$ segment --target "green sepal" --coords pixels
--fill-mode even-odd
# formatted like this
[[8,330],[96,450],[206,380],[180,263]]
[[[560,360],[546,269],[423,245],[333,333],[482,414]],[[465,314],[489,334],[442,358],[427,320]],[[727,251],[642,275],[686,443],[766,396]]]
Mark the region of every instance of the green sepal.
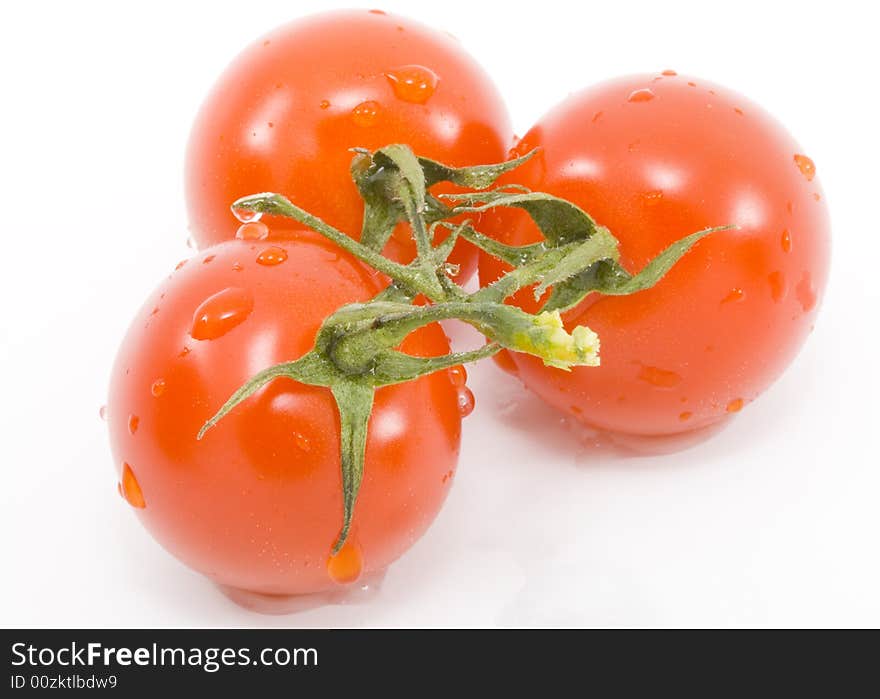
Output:
[[359,149],[351,162],[351,173],[365,203],[365,208],[360,243],[374,250],[381,252],[398,223],[410,219],[409,210],[423,212],[425,208],[426,188],[425,177],[419,161],[407,146],[392,144],[370,154]]
[[234,408],[273,380],[283,377],[293,379],[301,383],[312,385],[327,385],[336,375],[336,370],[324,356],[312,350],[297,360],[278,364],[261,371],[252,377],[231,395],[223,405],[201,428],[197,435],[197,440],[201,440],[210,429]]
[[395,199],[394,193],[400,186],[400,177],[395,171],[375,165],[370,154],[359,150],[352,161],[350,170],[354,181],[364,202],[364,211],[360,241],[362,245],[378,252],[384,248],[397,224],[404,218],[405,214]]
[[526,211],[541,231],[550,246],[557,246],[588,238],[594,234],[598,227],[592,217],[573,203],[543,192],[514,192],[500,190],[462,194],[440,195],[446,200],[454,202],[450,209],[452,216],[464,213],[481,213],[497,207],[515,207]]
[[378,386],[391,385],[408,382],[426,375],[492,356],[498,353],[503,348],[498,344],[493,342],[485,345],[478,349],[470,351],[450,354],[434,357],[417,357],[393,350],[387,350],[378,354],[371,373],[371,380]]
[[656,256],[637,275],[632,275],[619,264],[616,259],[603,259],[564,280],[554,283],[552,291],[542,310],[549,311],[566,310],[580,303],[586,295],[594,291],[607,295],[629,295],[652,287],[692,248],[694,244],[709,234],[731,229],[734,226],[722,226],[702,230],[679,240],[669,246]]
[[534,149],[528,153],[515,159],[495,164],[455,168],[424,157],[417,158],[421,165],[426,183],[428,187],[444,181],[471,189],[483,190],[491,186],[502,175],[520,166],[532,158],[538,150]]
[[539,299],[549,287],[563,283],[594,264],[600,260],[607,260],[616,261],[619,255],[618,242],[606,228],[598,227],[593,235],[586,240],[580,243],[558,264],[554,266],[550,272],[544,275],[534,291],[535,298]]
[[[464,224],[458,228],[461,237],[480,249],[514,267],[523,265],[550,249],[545,242],[522,246],[512,246],[501,243],[493,238],[483,235],[469,225]],[[444,226],[451,227],[451,224],[444,224]]]
[[375,390],[373,386],[358,381],[345,380],[335,382],[330,387],[337,405],[340,419],[340,435],[341,467],[343,494],[343,524],[332,549],[332,554],[336,554],[343,546],[349,535],[355,507],[363,477],[368,426],[373,404]]
[[407,186],[426,223],[432,223],[450,217],[450,211],[448,206],[428,192],[427,188],[444,181],[473,189],[484,189],[492,185],[497,178],[526,162],[534,155],[534,151],[513,160],[495,164],[455,168],[427,158],[415,157],[407,146],[394,144],[378,150],[374,153],[361,149],[352,149],[356,152],[351,165],[351,175],[365,203],[360,243],[378,252],[383,249],[397,224],[408,219],[405,205],[406,193],[400,189]]
[[536,300],[552,285],[563,284],[588,269],[598,261],[608,259],[617,260],[617,241],[605,228],[597,227],[596,232],[589,238],[549,248],[536,248],[528,261],[510,271],[494,282],[476,292],[471,298],[474,301],[501,302],[520,289],[537,283],[535,295]]

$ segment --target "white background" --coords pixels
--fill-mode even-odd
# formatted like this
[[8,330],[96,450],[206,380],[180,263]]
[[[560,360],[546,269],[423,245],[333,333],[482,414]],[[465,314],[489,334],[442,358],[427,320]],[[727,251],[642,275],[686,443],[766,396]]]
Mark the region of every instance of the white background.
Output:
[[750,96],[786,123],[816,163],[833,214],[834,256],[830,287],[814,333],[784,377],[715,438],[690,451],[665,457],[627,458],[590,448],[490,362],[470,371],[478,407],[465,423],[460,469],[447,505],[428,534],[390,572],[370,602],[327,606],[284,617],[261,617],[233,606],[206,581],[183,567],[157,546],[118,496],[104,425],[98,418],[115,350],[134,311],[157,282],[187,253],[182,184],[183,151],[191,120],[210,84],[239,48],[279,23],[335,3],[250,1],[230,3],[3,3],[0,13],[2,254],[0,264],[0,355],[2,362],[0,469],[0,623],[4,626],[147,626],[842,625],[880,625],[880,565],[878,555],[880,472],[876,446],[880,420],[878,304],[880,165],[876,27],[863,3],[550,2],[387,2],[383,7],[453,32],[497,80],[520,134],[567,93],[609,76],[671,68],[728,85]]

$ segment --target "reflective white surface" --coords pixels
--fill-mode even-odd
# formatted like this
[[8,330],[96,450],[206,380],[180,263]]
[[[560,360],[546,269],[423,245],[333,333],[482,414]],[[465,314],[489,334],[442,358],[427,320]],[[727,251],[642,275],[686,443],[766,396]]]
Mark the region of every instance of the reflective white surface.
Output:
[[[4,574],[0,579],[0,623],[4,626],[155,626],[880,625],[880,561],[878,557],[880,469],[875,436],[880,419],[878,287],[867,268],[880,258],[876,221],[878,91],[871,89],[879,52],[859,3],[817,9],[746,2],[720,26],[710,5],[680,2],[591,5],[589,17],[576,17],[571,3],[549,2],[519,22],[534,33],[523,49],[503,45],[493,7],[449,0],[433,7],[417,1],[384,5],[453,32],[499,81],[520,133],[565,93],[612,75],[667,68],[698,74],[746,93],[788,124],[816,162],[833,215],[834,255],[830,287],[814,333],[784,378],[713,438],[683,453],[633,458],[572,429],[490,362],[468,370],[477,408],[465,422],[460,466],[449,500],[431,530],[368,595],[283,616],[261,616],[232,605],[216,588],[160,550],[117,495],[109,450],[99,413],[115,348],[141,299],[188,253],[181,181],[182,150],[194,111],[217,72],[243,43],[291,16],[291,3],[252,1],[244,14],[239,3],[217,4],[207,21],[201,8],[173,2],[139,9],[112,3],[54,4],[55,23],[38,21],[45,9],[19,4],[2,9],[0,59],[17,70],[7,76],[0,176],[4,213],[0,355],[3,371],[0,525]],[[199,20],[210,23],[195,45],[191,26]],[[302,2],[296,11],[331,7],[334,3]],[[18,28],[40,25],[40,41]],[[748,56],[721,46],[748,46]]]

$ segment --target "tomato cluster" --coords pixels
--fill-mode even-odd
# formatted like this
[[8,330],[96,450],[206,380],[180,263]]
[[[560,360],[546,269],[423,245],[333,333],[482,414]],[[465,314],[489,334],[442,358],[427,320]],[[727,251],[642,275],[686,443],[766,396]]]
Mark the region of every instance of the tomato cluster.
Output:
[[[590,294],[562,315],[567,330],[586,324],[601,338],[601,364],[562,371],[525,353],[502,351],[497,360],[546,402],[590,426],[637,439],[686,433],[716,425],[756,398],[784,370],[811,329],[828,273],[829,221],[814,165],[784,129],[757,106],[731,91],[667,71],[604,83],[568,98],[515,143],[504,104],[488,76],[447,35],[380,11],[341,11],[293,22],[254,42],[222,74],[196,118],[187,155],[186,193],[192,232],[201,252],[179,266],[145,303],[126,335],[113,370],[107,415],[121,493],[156,539],[179,559],[225,588],[271,597],[324,591],[382,570],[408,549],[434,520],[455,475],[462,417],[473,407],[463,368],[455,367],[375,390],[356,516],[341,550],[333,549],[344,507],[340,415],[330,389],[283,377],[266,385],[199,439],[200,430],[233,392],[266,367],[303,357],[312,347],[325,319],[346,304],[365,302],[387,287],[388,278],[319,235],[276,215],[240,224],[229,210],[234,200],[259,192],[274,191],[356,239],[360,236],[365,205],[349,171],[353,148],[372,149],[403,142],[418,154],[456,167],[492,163],[539,149],[525,165],[503,176],[502,183],[523,185],[572,201],[618,238],[621,266],[633,273],[688,232],[729,225],[701,241],[652,288],[625,296]],[[543,241],[542,233],[524,211],[503,209],[477,217],[479,232],[512,247]],[[496,256],[458,239],[448,262],[464,280],[479,266],[480,283],[491,284],[511,267]],[[449,354],[447,337],[436,322],[409,333],[400,349],[418,358]],[[411,227],[399,222],[382,250],[387,258],[408,263],[417,254]],[[541,306],[528,287],[511,301],[531,313]],[[436,188],[435,195],[457,191],[449,184]]]

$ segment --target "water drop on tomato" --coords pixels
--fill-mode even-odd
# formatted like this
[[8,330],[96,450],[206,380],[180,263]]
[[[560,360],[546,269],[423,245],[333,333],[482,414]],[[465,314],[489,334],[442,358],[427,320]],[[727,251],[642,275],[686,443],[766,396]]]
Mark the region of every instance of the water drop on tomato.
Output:
[[266,266],[273,266],[281,264],[287,259],[288,255],[287,251],[279,247],[273,246],[265,249],[261,252],[256,259],[256,263]]
[[235,287],[230,287],[216,293],[203,302],[195,311],[191,328],[190,335],[197,340],[212,340],[222,336],[247,319],[253,310],[254,303],[252,294],[248,290]]
[[339,552],[329,558],[327,564],[327,571],[330,578],[335,582],[341,584],[345,584],[354,582],[362,575],[363,565],[362,555],[358,546],[352,540],[348,540],[342,547]]
[[385,75],[391,85],[396,97],[404,101],[416,104],[425,104],[435,92],[439,79],[436,73],[423,66],[415,65],[407,65],[388,71]]

